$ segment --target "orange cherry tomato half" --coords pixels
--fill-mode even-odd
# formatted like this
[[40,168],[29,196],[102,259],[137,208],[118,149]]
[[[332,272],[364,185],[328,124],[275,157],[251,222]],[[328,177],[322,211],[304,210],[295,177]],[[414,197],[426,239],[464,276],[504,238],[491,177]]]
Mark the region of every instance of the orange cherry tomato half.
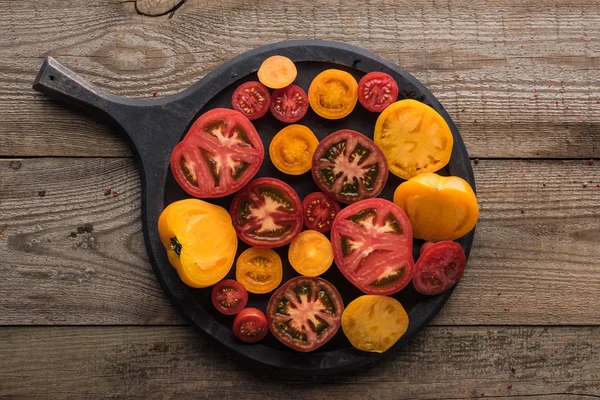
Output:
[[256,342],[262,340],[267,334],[269,330],[266,317],[264,313],[258,309],[254,308],[244,308],[235,318],[233,325],[233,333],[239,340],[250,343]]
[[291,84],[297,78],[297,70],[295,65],[289,58],[282,56],[276,55],[268,58],[262,63],[257,73],[258,78],[261,83],[270,88],[275,89],[283,88]]
[[253,247],[244,251],[238,258],[236,265],[236,278],[249,292],[257,294],[262,294],[270,292],[278,287],[282,280],[283,274],[282,261],[278,254],[271,249],[265,248],[257,248]]
[[330,268],[334,260],[332,244],[324,234],[313,230],[309,230],[299,233],[290,244],[288,255],[289,261],[294,270],[300,274],[306,276],[317,276],[322,274]]
[[398,85],[390,75],[382,72],[370,72],[363,77],[359,82],[358,87],[358,99],[363,106],[368,110],[374,112],[381,112],[391,104],[397,100],[399,91]]
[[310,129],[303,125],[294,124],[286,127],[279,131],[272,140],[269,149],[269,154],[272,162],[277,169],[287,174],[294,175],[300,175],[307,172],[311,169],[313,154],[319,143],[318,139]]
[[270,104],[270,95],[268,89],[259,82],[251,81],[241,84],[234,92],[232,98],[232,107],[233,109],[242,113],[250,120],[255,120],[265,115],[269,108]]
[[345,117],[351,113],[356,106],[358,93],[357,94],[358,84],[355,78],[347,72],[335,69],[328,69],[317,75],[312,81],[308,91],[308,97],[311,108],[320,116],[327,119],[340,119]]
[[238,313],[246,306],[248,299],[248,291],[238,282],[232,279],[229,279],[218,282],[213,288],[211,294],[211,299],[214,306],[217,310],[226,315],[234,315]]

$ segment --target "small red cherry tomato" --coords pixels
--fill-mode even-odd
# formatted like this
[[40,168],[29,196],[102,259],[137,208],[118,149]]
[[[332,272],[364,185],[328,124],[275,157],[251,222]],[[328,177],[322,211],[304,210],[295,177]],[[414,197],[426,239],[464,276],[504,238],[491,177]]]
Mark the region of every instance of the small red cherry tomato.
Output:
[[455,242],[449,241],[443,241],[434,244],[422,251],[420,256],[415,265],[415,271],[412,281],[415,288],[418,292],[427,295],[437,295],[449,289],[456,284],[462,275],[466,265],[466,257],[463,249],[461,245]]
[[258,309],[254,308],[245,308],[235,318],[233,325],[233,333],[239,340],[251,343],[259,341],[265,337],[269,330],[266,317],[264,313]]
[[308,110],[309,104],[306,92],[298,86],[292,84],[286,87],[274,91],[271,97],[270,109],[273,116],[277,119],[285,123],[295,123],[304,117]]
[[270,102],[270,95],[268,89],[261,83],[254,81],[249,81],[239,86],[234,92],[232,98],[232,107],[233,109],[242,113],[250,120],[254,120],[264,116],[269,108]]
[[222,313],[228,315],[233,315],[239,313],[246,306],[248,299],[248,291],[238,282],[232,279],[229,279],[218,282],[213,288],[211,294],[211,299],[215,308]]
[[382,72],[370,72],[361,79],[358,85],[358,101],[368,110],[374,112],[381,112],[391,104],[397,100],[399,91],[398,85],[390,75]]
[[338,202],[328,197],[325,193],[319,192],[315,192],[306,196],[302,203],[304,214],[304,225],[310,230],[315,230],[322,233],[326,232],[330,230],[336,215],[340,212],[340,206]]

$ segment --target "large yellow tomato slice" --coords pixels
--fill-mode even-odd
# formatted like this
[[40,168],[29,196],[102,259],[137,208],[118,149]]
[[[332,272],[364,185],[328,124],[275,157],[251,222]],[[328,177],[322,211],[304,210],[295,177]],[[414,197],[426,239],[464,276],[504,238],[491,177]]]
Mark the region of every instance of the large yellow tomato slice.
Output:
[[175,267],[182,281],[190,287],[201,288],[213,285],[223,279],[232,267],[237,249],[237,237],[229,213],[223,208],[198,199],[187,199],[171,203],[160,215],[158,225],[160,239],[167,252],[170,263]]
[[432,108],[416,100],[407,99],[393,103],[380,114],[375,125],[374,142],[380,147],[387,159],[390,172],[402,178],[407,179],[425,172],[435,172],[449,163],[453,145],[453,137],[450,129],[443,117]]
[[286,127],[279,131],[272,140],[269,147],[269,152],[271,160],[277,169],[287,174],[294,175],[299,175],[308,172],[311,168],[313,154],[319,143],[318,139],[308,127],[298,124],[294,124]]
[[391,297],[375,295],[364,295],[354,300],[347,306],[342,315],[342,328],[344,333],[354,347],[364,351],[382,353],[391,348],[405,333],[409,324],[409,318],[401,303]]
[[244,286],[248,292],[259,294],[267,293],[278,287],[282,280],[283,275],[282,262],[280,257],[274,250],[266,248],[257,248],[253,247],[244,251],[238,258],[236,265],[236,280]]
[[334,259],[332,245],[328,238],[323,234],[314,230],[306,230],[297,235],[291,243],[289,248],[288,255],[290,263],[295,270],[302,275],[307,276],[317,276],[322,274],[328,270],[332,264]]
[[463,178],[451,176],[446,177],[433,173],[426,173],[417,176],[399,185],[394,194],[394,202],[405,211],[412,225],[414,237],[434,242],[448,240],[453,240],[461,237],[473,229],[479,217],[479,208],[475,193],[469,184]]
[[355,78],[347,72],[335,69],[330,69],[322,72],[313,79],[308,91],[308,97],[310,106],[319,116],[329,119],[340,119],[345,117],[351,113],[356,105],[358,97],[358,84]]

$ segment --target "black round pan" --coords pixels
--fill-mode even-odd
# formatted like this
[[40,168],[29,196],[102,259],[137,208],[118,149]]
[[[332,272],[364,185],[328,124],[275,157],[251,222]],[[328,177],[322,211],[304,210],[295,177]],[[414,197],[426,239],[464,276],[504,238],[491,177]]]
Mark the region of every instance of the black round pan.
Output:
[[[456,126],[434,95],[411,75],[397,65],[363,49],[340,43],[313,40],[280,42],[249,51],[223,64],[191,87],[173,96],[146,100],[134,100],[111,95],[94,86],[51,58],[45,60],[32,87],[47,95],[76,104],[111,119],[130,141],[141,172],[143,231],[148,254],[159,282],[177,309],[190,323],[238,353],[259,363],[291,371],[313,374],[332,373],[357,367],[378,360],[383,354],[361,352],[353,348],[340,330],[330,342],[312,353],[299,353],[285,347],[270,335],[259,344],[246,344],[236,340],[231,331],[232,317],[221,315],[210,304],[210,289],[192,289],[183,284],[169,262],[159,239],[157,223],[161,211],[171,202],[188,197],[176,183],[169,169],[170,154],[197,116],[214,107],[230,107],[233,90],[243,82],[256,79],[256,72],[263,60],[272,55],[283,55],[292,59],[298,67],[298,77],[295,83],[307,90],[312,79],[324,69],[335,68],[346,70],[359,79],[367,72],[382,71],[391,75],[399,85],[401,98],[412,98],[430,105],[446,119],[455,138],[450,164],[439,173],[463,177],[475,188],[474,178],[468,154]],[[395,296],[409,312],[410,324],[406,334],[386,355],[408,342],[439,312],[451,294],[451,290],[434,297],[421,296],[410,285]],[[348,128],[356,130],[372,138],[376,115],[358,105],[352,114],[342,120],[330,121],[319,117],[311,111],[299,122],[311,128],[320,140],[337,129]],[[318,190],[309,173],[296,177],[284,175],[275,168],[265,153],[265,160],[257,176],[271,176],[289,182],[302,198],[311,192]],[[360,294],[341,274],[335,265],[323,277],[337,286],[346,305]],[[285,125],[268,114],[254,123],[267,149],[272,137]],[[387,185],[380,197],[390,199],[401,180],[390,174]],[[296,275],[287,261],[287,246],[277,249],[284,263],[284,281]],[[265,309],[269,295],[251,295],[249,305]],[[473,240],[472,232],[459,240],[468,256]],[[210,200],[229,209],[230,197]],[[240,240],[239,253],[247,248]],[[415,240],[415,257],[420,242]],[[235,276],[233,267],[230,276]]]

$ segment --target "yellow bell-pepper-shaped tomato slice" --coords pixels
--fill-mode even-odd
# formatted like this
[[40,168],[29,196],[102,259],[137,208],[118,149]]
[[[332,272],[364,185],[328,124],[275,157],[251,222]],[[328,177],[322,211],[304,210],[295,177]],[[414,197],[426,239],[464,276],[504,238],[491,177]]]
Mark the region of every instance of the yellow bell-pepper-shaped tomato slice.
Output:
[[187,199],[172,203],[160,214],[158,226],[160,239],[167,252],[170,263],[175,267],[181,279],[186,285],[196,288],[201,288],[211,286],[223,279],[229,272],[233,264],[237,248],[237,236],[229,213],[222,207],[197,199]]
[[460,238],[473,229],[479,217],[479,208],[475,193],[469,184],[463,178],[452,176],[447,177],[432,173],[422,173],[399,185],[394,194],[394,203],[401,207],[407,214],[412,226],[414,237],[435,242]]

